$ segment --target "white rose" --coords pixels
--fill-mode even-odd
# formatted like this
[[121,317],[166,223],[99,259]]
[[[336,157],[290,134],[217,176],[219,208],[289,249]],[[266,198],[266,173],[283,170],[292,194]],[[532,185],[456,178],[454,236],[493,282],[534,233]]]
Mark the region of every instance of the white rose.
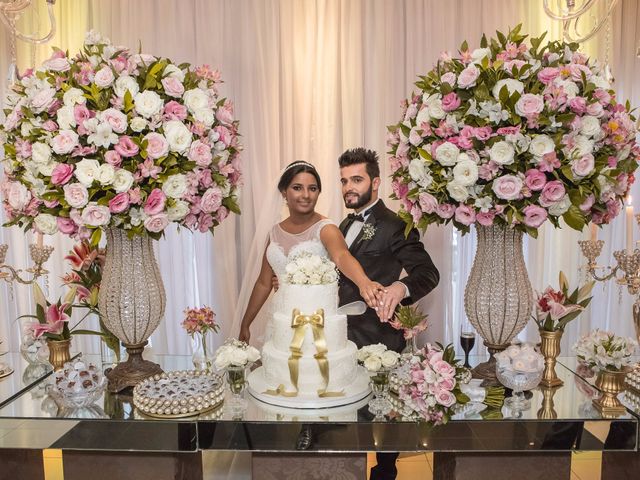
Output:
[[103,206],[99,205],[95,202],[91,202],[83,209],[81,217],[84,224],[90,226],[95,226],[95,227],[107,225],[110,221],[111,215],[107,206]]
[[521,94],[524,90],[524,84],[518,80],[512,79],[503,79],[497,81],[492,91],[494,98],[499,99],[499,95],[502,88],[506,86],[510,97],[513,93],[517,92]]
[[103,186],[112,184],[115,178],[115,170],[113,166],[109,164],[102,164],[99,171],[98,178],[99,181]]
[[202,123],[208,127],[210,127],[214,124],[215,117],[212,109],[208,108],[202,108],[195,111],[194,116],[195,120]]
[[222,370],[227,367],[230,363],[229,353],[228,349],[224,347],[221,347],[217,350],[214,361],[217,370]]
[[582,135],[578,135],[575,139],[575,144],[571,151],[571,157],[581,157],[585,155],[593,153],[594,142],[586,137]]
[[135,132],[140,132],[146,128],[148,123],[144,118],[140,117],[136,117],[131,121],[130,125],[131,129]]
[[446,113],[443,108],[441,99],[439,95],[433,96],[428,100],[427,106],[429,113],[430,117],[437,119],[441,119],[445,117]]
[[253,363],[257,361],[260,357],[260,353],[255,347],[249,346],[248,346],[246,350],[247,356],[248,361]]
[[428,188],[432,182],[432,178],[430,174],[427,170],[424,160],[420,158],[412,159],[409,165],[409,174],[414,181],[419,185],[424,188]]
[[598,88],[605,89],[603,90],[608,90],[611,88],[610,84],[606,79],[599,75],[596,75],[591,77],[590,82],[591,82]]
[[182,174],[176,174],[169,176],[162,186],[162,189],[166,196],[171,198],[178,199],[182,197],[187,190],[187,185],[186,176]]
[[72,105],[65,105],[58,110],[56,114],[56,118],[58,125],[61,130],[68,130],[76,126],[76,123],[74,115],[74,110]]
[[68,184],[63,187],[65,201],[73,208],[81,208],[85,206],[88,202],[89,198],[87,188],[83,185],[79,183],[75,183],[71,184]]
[[363,361],[364,366],[368,371],[375,372],[379,371],[382,366],[382,363],[381,358],[376,355],[372,355],[367,358]]
[[241,366],[246,364],[248,360],[248,356],[246,351],[242,349],[238,348],[236,348],[231,352],[230,359],[232,364],[234,365]]
[[37,229],[44,234],[52,235],[58,232],[57,222],[55,217],[53,215],[41,213],[35,217],[34,222]]
[[43,175],[46,176],[51,176],[55,167],[58,165],[58,162],[51,161],[49,163],[41,165],[38,166],[38,172]]
[[185,77],[185,75],[183,71],[175,65],[171,64],[168,64],[165,68],[163,72],[163,77],[172,77],[177,79],[181,82],[183,82]]
[[9,205],[14,209],[21,210],[28,205],[31,199],[31,195],[29,191],[26,186],[21,183],[17,182],[10,182],[8,192],[7,191],[8,201]]
[[73,87],[66,91],[63,95],[63,102],[65,106],[70,106],[72,107],[77,104],[82,104],[86,103],[86,98],[84,95],[83,91],[77,88]]
[[557,77],[553,82],[555,86],[560,87],[563,89],[567,96],[567,99],[570,100],[578,95],[579,91],[579,88],[576,83],[570,80],[564,80],[559,77]]
[[124,169],[119,169],[115,171],[113,180],[112,185],[116,192],[120,193],[128,191],[132,187],[134,180],[133,175],[128,171]]
[[416,122],[416,126],[420,127],[423,123],[429,123],[430,119],[429,109],[425,106],[423,106],[418,112],[415,120]]
[[132,77],[128,75],[121,75],[115,82],[114,90],[117,96],[124,99],[127,89],[133,98],[139,93],[139,87],[137,81]]
[[108,87],[113,83],[114,79],[114,75],[112,70],[109,66],[105,66],[95,73],[94,81],[98,87],[104,88]]
[[149,118],[161,112],[164,105],[164,103],[162,99],[156,92],[147,90],[136,94],[134,98],[134,103],[136,112],[143,117]]
[[183,94],[183,100],[185,105],[192,114],[201,109],[205,108],[209,108],[209,100],[207,94],[202,90],[198,88],[194,89],[188,90]]
[[167,216],[169,220],[173,222],[183,220],[189,212],[189,207],[187,203],[181,200],[176,200],[175,203],[167,208]]
[[444,142],[436,148],[436,159],[441,165],[446,166],[456,165],[460,151],[457,146],[450,142]]
[[449,194],[453,199],[459,202],[465,202],[469,196],[469,193],[466,186],[463,185],[455,180],[449,182],[446,187]]
[[65,155],[71,153],[78,144],[78,134],[71,130],[62,130],[51,140],[51,145],[54,152],[61,155]]
[[389,368],[395,366],[398,360],[399,356],[399,354],[394,351],[388,350],[383,353],[381,357],[382,365],[385,367]]
[[55,94],[56,92],[54,88],[45,88],[36,92],[34,96],[31,99],[31,106],[35,114],[36,113],[40,113],[48,109],[53,103],[55,99]]
[[464,160],[459,162],[453,167],[454,181],[464,186],[469,186],[475,184],[478,178],[478,168],[475,162],[471,160]]
[[113,132],[120,133],[124,133],[127,128],[127,116],[122,112],[114,108],[109,108],[99,114],[99,116],[101,121],[109,124]]
[[165,123],[163,127],[165,136],[169,144],[171,152],[172,151],[184,154],[192,143],[192,134],[184,124],[177,120],[172,120]]
[[593,116],[588,115],[581,117],[581,122],[580,133],[588,137],[592,137],[599,133],[602,129],[601,128],[599,119]]
[[32,146],[32,159],[35,163],[40,164],[46,164],[50,162],[51,156],[51,148],[47,144],[40,142],[35,142]]
[[571,205],[572,204],[568,194],[559,201],[551,205],[548,209],[549,214],[555,216],[560,216],[567,212]]
[[489,152],[490,158],[494,163],[501,165],[508,165],[513,163],[514,159],[515,151],[513,147],[510,143],[503,141],[499,141],[493,144]]
[[553,152],[555,149],[555,144],[552,138],[546,135],[538,135],[533,137],[529,145],[529,152],[536,157],[542,158],[545,154]]
[[98,179],[100,172],[100,166],[97,160],[93,159],[87,159],[86,158],[78,162],[75,169],[74,174],[78,181],[82,184],[87,188],[91,186],[94,180]]
[[471,54],[472,62],[478,64],[482,62],[482,59],[487,58],[491,59],[491,52],[490,48],[476,48]]

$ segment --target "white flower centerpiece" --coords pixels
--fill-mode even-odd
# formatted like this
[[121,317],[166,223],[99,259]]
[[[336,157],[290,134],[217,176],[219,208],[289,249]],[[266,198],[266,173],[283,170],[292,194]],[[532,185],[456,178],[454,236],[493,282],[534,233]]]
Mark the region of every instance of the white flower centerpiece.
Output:
[[230,338],[216,351],[214,358],[214,364],[217,370],[226,370],[227,381],[233,395],[231,403],[231,407],[235,414],[241,411],[247,406],[242,396],[246,386],[247,371],[253,363],[260,359],[260,353],[256,348],[234,338]]
[[398,363],[401,355],[394,351],[388,350],[385,345],[379,343],[362,347],[358,350],[357,355],[358,360],[370,374],[370,380],[372,389],[375,397],[369,402],[369,410],[378,417],[383,415],[390,410],[391,404],[388,398],[389,384],[389,375],[391,371]]
[[308,252],[302,252],[294,257],[286,266],[286,274],[285,281],[290,284],[297,285],[324,285],[333,283],[338,280],[338,272],[334,263],[327,258]]

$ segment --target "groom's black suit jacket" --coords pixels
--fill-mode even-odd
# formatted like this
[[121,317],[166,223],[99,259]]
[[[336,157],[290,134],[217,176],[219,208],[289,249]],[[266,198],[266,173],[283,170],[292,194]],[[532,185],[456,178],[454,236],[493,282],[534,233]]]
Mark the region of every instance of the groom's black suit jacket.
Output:
[[[387,286],[398,280],[403,269],[408,273],[401,281],[409,288],[410,297],[403,300],[403,304],[413,304],[436,287],[439,281],[439,273],[420,240],[418,233],[414,228],[405,239],[404,233],[406,225],[393,211],[388,209],[380,199],[371,209],[365,223],[371,225],[375,231],[371,239],[363,239],[364,227],[349,248],[352,255],[359,261],[368,277],[372,280]],[[389,348],[399,352],[404,348],[405,342],[402,331],[394,329],[387,323],[381,323],[375,310],[369,308],[361,315],[348,317],[348,336],[359,348],[369,344],[382,343]],[[362,299],[357,286],[345,276],[341,276],[339,288],[339,304],[343,305]],[[340,223],[340,229],[344,235],[350,223],[349,218]]]

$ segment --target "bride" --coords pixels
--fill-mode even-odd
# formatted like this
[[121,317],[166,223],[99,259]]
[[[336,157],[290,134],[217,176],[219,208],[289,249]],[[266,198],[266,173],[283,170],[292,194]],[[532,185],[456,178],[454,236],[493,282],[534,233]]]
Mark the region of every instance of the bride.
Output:
[[303,251],[330,258],[341,272],[356,284],[364,300],[373,308],[382,289],[382,285],[369,279],[359,263],[350,253],[341,232],[333,222],[315,211],[315,207],[321,190],[321,180],[314,166],[304,161],[296,161],[286,167],[278,183],[278,189],[286,203],[289,211],[289,217],[272,227],[266,249],[262,259],[261,269],[250,296],[247,308],[241,322],[239,339],[248,343],[250,336],[250,327],[272,290],[272,278],[274,274],[282,281],[289,258]]

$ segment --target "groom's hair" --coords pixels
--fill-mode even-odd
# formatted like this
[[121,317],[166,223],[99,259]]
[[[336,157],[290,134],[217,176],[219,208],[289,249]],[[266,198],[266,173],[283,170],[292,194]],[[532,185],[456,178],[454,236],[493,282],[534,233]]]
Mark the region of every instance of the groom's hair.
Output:
[[375,151],[360,147],[347,150],[338,158],[339,167],[341,168],[352,165],[364,163],[368,174],[372,180],[380,175],[378,156]]

